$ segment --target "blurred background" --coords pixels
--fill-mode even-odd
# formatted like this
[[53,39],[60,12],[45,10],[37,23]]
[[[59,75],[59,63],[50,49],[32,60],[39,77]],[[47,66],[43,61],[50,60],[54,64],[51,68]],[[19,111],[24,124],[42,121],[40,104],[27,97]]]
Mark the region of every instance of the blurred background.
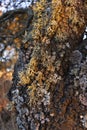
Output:
[[[14,63],[15,64],[18,57],[18,55],[19,49],[23,39],[23,36],[19,35],[21,34],[19,33],[24,31],[26,27],[26,23],[28,16],[27,12],[27,8],[28,8],[32,1],[26,0],[0,0],[0,130],[16,130],[18,129],[16,123],[16,118],[15,120],[16,115],[15,114],[15,110],[12,103],[8,99],[7,94],[12,84],[12,75],[14,67]],[[14,10],[18,10],[16,12],[16,14]]]

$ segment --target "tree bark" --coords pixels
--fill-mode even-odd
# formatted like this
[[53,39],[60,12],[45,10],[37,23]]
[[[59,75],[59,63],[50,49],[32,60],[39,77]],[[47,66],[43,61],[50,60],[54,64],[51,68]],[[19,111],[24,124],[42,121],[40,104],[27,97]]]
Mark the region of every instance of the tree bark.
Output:
[[[82,40],[83,35],[86,25],[86,20],[85,16],[86,12],[86,1],[84,2],[80,0],[73,0],[75,1],[70,0],[68,1],[54,0],[50,3],[48,3],[44,0],[36,3],[33,8],[34,13],[34,17],[31,26],[29,26],[29,30],[24,40],[19,53],[19,57],[14,69],[13,80],[13,85],[9,93],[9,95],[14,104],[17,111],[17,122],[19,129],[24,130],[68,130],[66,129],[73,130],[80,130],[86,129],[86,122],[82,127],[81,122],[80,115],[86,113],[85,105],[82,98],[79,97],[84,96],[85,99],[86,89],[83,91],[81,87],[80,80],[83,75],[87,76],[85,72],[82,73],[83,67],[86,63],[86,40],[83,45]],[[81,64],[84,63],[84,65]],[[85,121],[85,116],[84,119]]]

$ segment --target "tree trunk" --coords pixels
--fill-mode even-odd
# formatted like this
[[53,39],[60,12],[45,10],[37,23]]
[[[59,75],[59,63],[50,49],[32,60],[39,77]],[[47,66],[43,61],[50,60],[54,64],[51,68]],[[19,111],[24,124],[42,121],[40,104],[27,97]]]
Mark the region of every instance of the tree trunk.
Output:
[[72,1],[72,0],[67,1],[59,0],[54,0],[50,3],[48,3],[44,0],[40,1],[35,4],[33,8],[34,13],[34,17],[31,25],[30,25],[24,40],[19,53],[19,57],[14,69],[13,80],[13,85],[11,89],[9,94],[16,108],[17,112],[17,123],[20,129],[23,130],[68,130],[66,129],[73,130],[82,130],[87,128],[86,122],[81,125],[81,121],[80,117],[83,117],[83,121],[87,120],[86,119],[86,115],[83,113],[86,113],[86,103],[84,103],[84,100],[87,100],[86,93],[86,89],[85,85],[81,86],[81,81],[84,74],[87,79],[86,68],[86,54],[87,54],[86,49],[86,40],[83,45],[82,40],[83,35],[86,25],[86,20],[85,16],[86,12],[86,7],[85,2],[81,0],[76,0]]

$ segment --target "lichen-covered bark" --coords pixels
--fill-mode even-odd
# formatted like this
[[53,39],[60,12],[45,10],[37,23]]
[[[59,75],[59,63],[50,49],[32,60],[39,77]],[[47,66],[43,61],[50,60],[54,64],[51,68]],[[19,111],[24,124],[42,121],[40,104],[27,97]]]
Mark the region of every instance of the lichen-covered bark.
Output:
[[[79,99],[75,95],[78,88],[76,88],[74,83],[75,77],[79,71],[82,66],[80,66],[82,58],[82,53],[76,48],[80,45],[82,38],[86,25],[85,13],[86,11],[85,7],[86,7],[84,2],[80,0],[54,0],[50,3],[48,3],[44,0],[40,1],[42,2],[37,2],[33,8],[34,12],[34,16],[31,27],[32,28],[30,32],[27,32],[27,35],[24,40],[24,46],[23,44],[19,53],[19,58],[15,66],[13,78],[13,85],[10,91],[11,93],[11,98],[16,108],[17,112],[17,123],[20,129],[25,130],[63,130],[67,129],[72,130],[72,129],[77,130],[81,130],[84,128],[80,124],[79,114],[83,111],[82,107],[84,106],[79,107]],[[75,55],[78,59],[76,61]],[[78,106],[78,111],[76,110]],[[71,72],[75,70],[75,72]],[[82,96],[80,93],[80,97]]]

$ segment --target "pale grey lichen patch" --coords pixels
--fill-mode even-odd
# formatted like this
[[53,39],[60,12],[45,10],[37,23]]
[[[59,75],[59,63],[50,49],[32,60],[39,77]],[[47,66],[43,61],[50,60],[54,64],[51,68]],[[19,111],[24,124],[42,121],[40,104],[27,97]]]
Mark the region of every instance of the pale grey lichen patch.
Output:
[[73,51],[73,53],[71,55],[70,60],[72,64],[80,64],[82,59],[82,53],[78,50],[77,50]]
[[[70,68],[70,72],[69,74],[73,77],[72,81],[73,79],[73,85],[74,89],[78,90],[77,92],[76,90],[75,96],[77,96],[81,105],[82,106],[86,107],[87,105],[87,55],[86,57],[80,52],[82,51],[76,50],[74,51],[73,51],[69,60],[71,64]],[[82,124],[83,127],[84,125],[84,128],[87,128],[87,114],[81,113],[83,115],[80,115],[80,120]],[[85,46],[84,47],[85,49]]]
[[[74,79],[74,84],[76,88],[77,86],[80,90],[79,95],[78,93],[79,97],[79,100],[82,105],[87,106],[87,57],[84,58],[86,59],[82,59],[82,54],[80,52],[76,51],[73,53],[78,54],[76,58],[73,58],[74,56],[72,58],[73,60],[72,59],[73,65],[75,60],[75,63],[79,63],[80,65],[79,64],[78,69],[75,70],[78,70]],[[82,124],[86,129],[87,127],[87,114],[85,114],[82,118],[81,120]]]

